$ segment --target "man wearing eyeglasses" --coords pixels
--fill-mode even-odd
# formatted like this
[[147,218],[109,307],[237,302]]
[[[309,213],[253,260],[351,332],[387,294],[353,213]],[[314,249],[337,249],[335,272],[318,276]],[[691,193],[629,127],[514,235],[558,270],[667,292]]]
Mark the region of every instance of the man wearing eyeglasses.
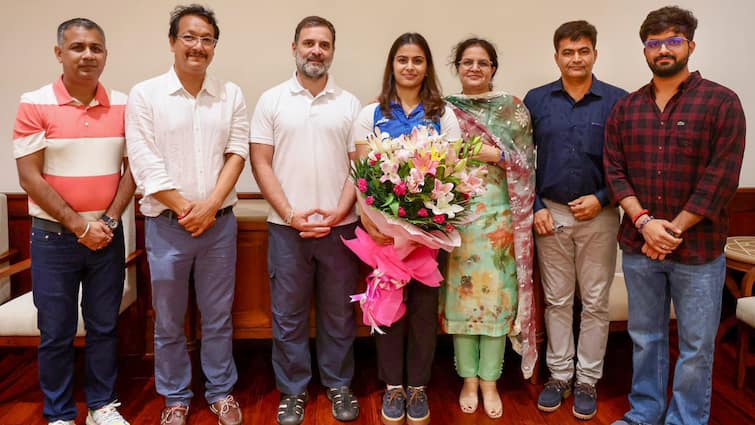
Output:
[[[728,229],[727,205],[736,193],[745,144],[745,117],[737,95],[723,86],[702,78],[699,72],[689,72],[688,59],[697,47],[693,39],[697,21],[691,12],[675,7],[665,7],[649,13],[640,29],[645,58],[653,74],[651,82],[617,103],[607,123],[607,137],[604,157],[607,181],[614,200],[620,203],[625,212],[619,233],[624,275],[629,299],[629,332],[633,342],[633,374],[629,411],[615,425],[658,423],[691,425],[708,423],[710,409],[714,344],[720,317],[726,265],[723,253]],[[670,305],[672,301],[676,312],[680,354],[675,366],[672,398],[667,408],[666,400],[669,371],[668,329]]]
[[[533,226],[536,232],[536,244],[545,300],[545,324],[548,337],[546,360],[551,376],[538,398],[538,409],[547,412],[554,412],[572,392],[572,379],[575,397],[572,412],[577,418],[585,420],[593,417],[597,410],[597,394],[594,386],[602,376],[604,355],[608,334],[608,301],[609,289],[615,275],[616,243],[615,239],[619,221],[618,209],[610,204],[605,182],[602,158],[604,139],[604,123],[616,101],[627,94],[624,90],[598,80],[592,72],[597,56],[596,44],[597,32],[594,26],[585,21],[573,21],[562,24],[554,33],[555,60],[562,74],[559,80],[530,91],[523,100],[532,117],[537,157],[535,212]],[[575,371],[575,348],[573,330],[573,303],[577,283],[582,306]]]
[[165,398],[165,407],[161,416],[161,425],[186,424],[191,397],[191,363],[186,348],[184,321],[187,306],[189,278],[192,274],[202,323],[201,364],[206,380],[204,397],[221,425],[242,424],[241,409],[231,394],[238,375],[232,355],[232,332],[231,311],[234,295],[237,225],[232,209],[237,199],[234,187],[248,155],[248,123],[244,97],[238,86],[207,74],[219,37],[219,31],[213,11],[201,6],[177,6],[171,14],[169,40],[175,63],[167,73],[136,85],[131,92],[126,113],[126,137],[135,179],[142,193],[141,210],[145,217],[146,244],[152,282],[152,299],[155,312],[155,381],[157,392]]

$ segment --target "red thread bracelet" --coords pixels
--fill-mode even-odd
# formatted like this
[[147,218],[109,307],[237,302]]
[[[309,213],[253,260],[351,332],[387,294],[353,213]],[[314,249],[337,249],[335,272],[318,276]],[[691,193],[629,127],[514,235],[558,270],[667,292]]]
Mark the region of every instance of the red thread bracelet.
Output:
[[644,209],[632,217],[632,222],[635,226],[637,222],[643,215],[648,214],[649,214],[649,211],[646,209]]

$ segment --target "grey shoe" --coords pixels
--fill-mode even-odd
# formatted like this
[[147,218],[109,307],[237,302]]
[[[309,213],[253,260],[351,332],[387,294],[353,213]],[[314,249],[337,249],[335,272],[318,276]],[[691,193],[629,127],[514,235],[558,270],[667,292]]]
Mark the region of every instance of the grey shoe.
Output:
[[359,416],[360,408],[357,398],[353,394],[351,390],[348,386],[343,386],[339,388],[329,388],[327,391],[327,397],[332,403],[332,415],[339,421],[346,422],[355,420]]
[[304,419],[304,415],[305,411],[304,406],[308,399],[308,394],[306,391],[302,393],[290,395],[284,394],[281,395],[277,416],[277,420],[280,425],[298,425],[302,423]]
[[537,406],[539,410],[546,412],[552,412],[556,410],[560,407],[562,400],[568,398],[571,393],[571,386],[569,382],[550,378],[544,387],[543,391],[539,394]]

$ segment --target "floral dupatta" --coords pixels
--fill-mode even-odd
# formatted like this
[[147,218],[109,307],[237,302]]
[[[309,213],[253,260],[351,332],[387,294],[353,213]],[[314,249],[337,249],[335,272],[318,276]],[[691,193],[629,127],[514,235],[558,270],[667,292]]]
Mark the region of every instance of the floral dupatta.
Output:
[[531,122],[529,114],[523,103],[517,98],[503,92],[491,92],[486,94],[477,96],[453,95],[446,98],[451,105],[458,120],[464,139],[480,135],[484,142],[497,147],[504,153],[506,178],[510,200],[514,238],[518,291],[518,308],[513,328],[509,335],[514,349],[522,355],[522,371],[525,378],[531,377],[537,358],[535,319],[535,300],[533,294],[533,254],[534,244],[532,232],[533,214],[533,207],[535,195],[535,161]]

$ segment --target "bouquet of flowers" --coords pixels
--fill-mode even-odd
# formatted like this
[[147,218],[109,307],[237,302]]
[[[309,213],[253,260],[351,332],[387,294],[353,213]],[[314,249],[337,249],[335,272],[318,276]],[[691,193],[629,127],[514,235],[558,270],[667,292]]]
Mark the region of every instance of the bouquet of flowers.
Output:
[[382,233],[393,238],[393,245],[381,245],[374,242],[367,233],[360,229],[356,230],[356,239],[343,241],[346,245],[375,270],[367,277],[367,291],[351,297],[352,301],[359,301],[364,314],[363,320],[376,332],[382,333],[379,326],[389,326],[403,316],[406,308],[403,302],[403,288],[412,278],[428,286],[438,286],[442,280],[436,259],[438,249],[450,251],[461,244],[456,226],[472,220],[466,207],[471,198],[484,192],[483,178],[487,171],[484,163],[470,159],[480,151],[482,143],[479,137],[466,142],[462,140],[450,141],[430,127],[417,126],[410,135],[393,138],[378,129],[366,139],[370,149],[368,156],[356,162],[351,171],[358,193],[357,200],[362,214],[366,215]]

